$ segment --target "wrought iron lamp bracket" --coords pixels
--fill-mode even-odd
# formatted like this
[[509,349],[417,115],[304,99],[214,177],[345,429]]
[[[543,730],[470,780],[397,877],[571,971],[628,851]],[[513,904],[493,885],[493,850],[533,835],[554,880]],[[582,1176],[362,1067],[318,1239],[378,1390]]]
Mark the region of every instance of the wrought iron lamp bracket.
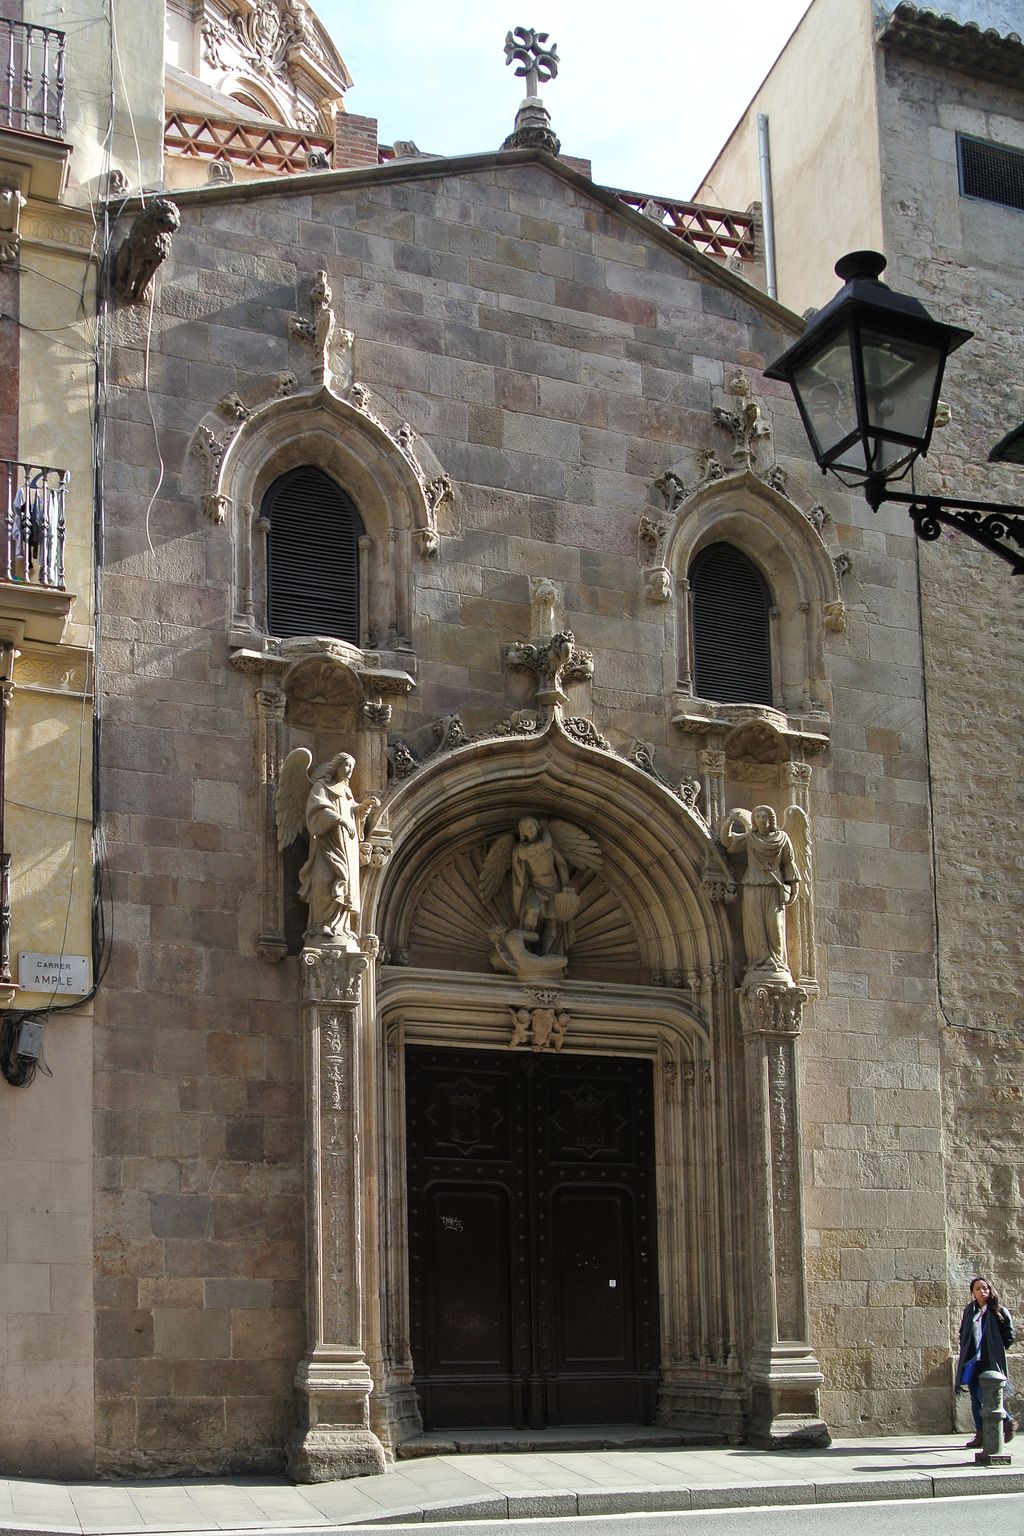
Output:
[[866,500],[875,512],[884,501],[907,506],[917,537],[928,542],[939,539],[943,525],[954,529],[999,556],[1009,564],[1016,575],[1024,575],[1024,509],[1014,505],[891,491],[880,481],[869,482],[865,487]]

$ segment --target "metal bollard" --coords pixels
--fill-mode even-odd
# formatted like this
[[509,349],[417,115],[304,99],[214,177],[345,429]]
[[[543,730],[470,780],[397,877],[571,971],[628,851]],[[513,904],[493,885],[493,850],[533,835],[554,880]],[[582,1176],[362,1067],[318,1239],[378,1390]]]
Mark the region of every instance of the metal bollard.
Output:
[[1005,1449],[1003,1432],[1004,1416],[1003,1394],[1008,1379],[999,1370],[986,1370],[980,1377],[982,1401],[982,1449],[975,1454],[975,1463],[990,1466],[1011,1465],[1011,1459]]

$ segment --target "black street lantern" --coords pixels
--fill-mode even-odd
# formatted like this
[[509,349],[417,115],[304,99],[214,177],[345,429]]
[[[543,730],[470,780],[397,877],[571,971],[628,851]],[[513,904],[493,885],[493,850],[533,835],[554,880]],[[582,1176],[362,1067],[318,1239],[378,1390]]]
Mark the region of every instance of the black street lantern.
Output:
[[947,355],[971,338],[972,332],[935,321],[917,300],[894,292],[879,280],[887,260],[875,251],[857,251],[843,257],[834,269],[846,286],[810,320],[802,337],[765,372],[767,378],[786,380],[792,389],[817,462],[824,472],[830,469],[849,484],[865,484],[902,477],[919,454],[927,453]]
[[834,267],[845,287],[810,320],[799,340],[765,371],[765,377],[786,381],[793,392],[815,458],[824,473],[830,470],[846,485],[862,486],[873,511],[885,500],[907,504],[918,536],[928,540],[939,538],[942,523],[956,528],[1007,559],[1018,575],[1024,573],[1024,558],[1005,543],[1008,539],[1024,550],[1024,518],[1016,507],[890,491],[888,483],[904,478],[919,455],[928,453],[947,356],[972,338],[973,332],[934,320],[918,300],[893,291],[878,279],[887,262],[877,251],[857,251],[844,256]]

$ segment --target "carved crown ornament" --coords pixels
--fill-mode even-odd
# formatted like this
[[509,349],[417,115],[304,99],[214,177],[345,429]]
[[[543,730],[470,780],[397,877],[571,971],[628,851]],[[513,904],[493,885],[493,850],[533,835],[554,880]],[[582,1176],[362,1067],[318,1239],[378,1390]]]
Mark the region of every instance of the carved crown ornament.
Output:
[[302,437],[313,417],[331,419],[331,431],[344,440],[347,433],[367,442],[365,457],[392,461],[396,475],[405,483],[411,505],[411,535],[422,558],[436,558],[440,546],[442,510],[453,501],[454,484],[410,423],[403,420],[354,375],[354,337],[339,323],[329,276],[323,269],[311,277],[306,308],[290,316],[289,329],[295,344],[308,354],[305,368],[281,370],[268,377],[259,398],[246,400],[234,391],[217,402],[198,423],[189,444],[188,457],[199,469],[199,503],[202,514],[212,523],[223,526],[236,508],[236,474],[248,447],[266,439],[267,443]]

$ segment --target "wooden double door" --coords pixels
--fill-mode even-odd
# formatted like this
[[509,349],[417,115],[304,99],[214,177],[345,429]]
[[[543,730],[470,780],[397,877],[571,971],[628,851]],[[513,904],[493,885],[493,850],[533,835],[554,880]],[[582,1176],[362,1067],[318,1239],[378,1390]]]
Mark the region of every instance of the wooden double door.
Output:
[[407,1050],[407,1105],[411,1346],[424,1427],[652,1423],[659,1371],[651,1068],[648,1062],[614,1058],[412,1047]]

